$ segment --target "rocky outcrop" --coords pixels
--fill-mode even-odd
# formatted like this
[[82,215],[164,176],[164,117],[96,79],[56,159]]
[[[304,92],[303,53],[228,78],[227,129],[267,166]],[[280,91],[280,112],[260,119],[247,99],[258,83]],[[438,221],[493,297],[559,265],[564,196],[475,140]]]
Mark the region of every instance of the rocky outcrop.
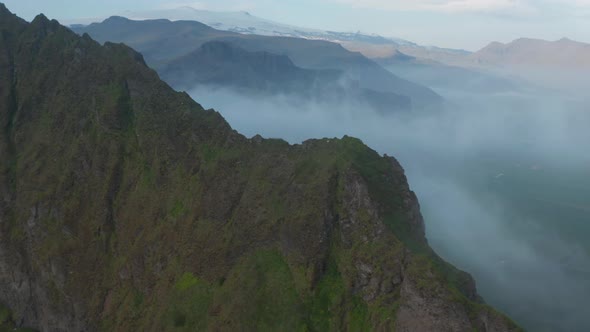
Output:
[[279,140],[247,139],[234,131],[217,112],[204,109],[185,94],[175,92],[144,64],[142,56],[122,44],[99,45],[87,36],[80,37],[42,16],[27,24],[0,6],[0,117],[1,179],[0,228],[0,303],[11,309],[11,324],[47,331],[288,330],[447,330],[476,328],[483,331],[517,330],[515,324],[478,301],[471,278],[439,259],[428,246],[416,197],[410,190],[400,165],[391,157],[382,157],[354,138],[311,140],[295,147]]

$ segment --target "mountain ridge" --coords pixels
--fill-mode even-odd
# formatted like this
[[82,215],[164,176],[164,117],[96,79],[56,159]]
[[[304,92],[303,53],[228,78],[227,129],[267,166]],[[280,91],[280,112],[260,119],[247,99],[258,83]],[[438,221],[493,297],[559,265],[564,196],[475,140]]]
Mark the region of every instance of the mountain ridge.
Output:
[[86,35],[79,36],[41,15],[29,25],[0,7],[0,154],[0,267],[0,302],[10,308],[13,325],[34,327],[44,331],[212,330],[259,329],[280,330],[361,330],[368,326],[380,330],[519,330],[515,324],[480,301],[472,278],[443,261],[428,247],[418,201],[409,187],[402,166],[392,157],[381,156],[354,138],[311,140],[295,146],[280,140],[248,139],[233,130],[218,112],[204,109],[185,93],[175,92],[147,66],[141,54],[122,44],[99,44]]
[[[384,37],[377,34],[373,34],[360,32],[339,32],[331,30],[327,30],[299,27],[294,25],[279,23],[271,20],[258,17],[244,11],[214,11],[198,9],[188,6],[181,6],[183,7],[159,10],[143,11],[124,11],[119,15],[136,20],[147,20],[164,18],[173,21],[198,21],[217,29],[241,33],[271,36],[281,36],[314,39],[323,39],[331,41],[339,40],[342,41],[348,40],[369,41],[380,43],[386,43],[395,42],[399,44],[414,44],[408,41],[398,38],[394,38]],[[101,21],[105,19],[97,18]]]
[[160,70],[160,77],[171,84],[174,88],[182,90],[190,90],[201,87],[216,89],[231,89],[248,96],[258,95],[271,98],[278,95],[294,99],[302,98],[306,100],[321,103],[333,103],[347,100],[351,103],[358,103],[360,108],[364,105],[370,105],[375,111],[385,114],[394,112],[411,110],[411,100],[407,97],[397,94],[374,91],[357,87],[352,83],[347,83],[346,78],[340,70],[323,70],[303,69],[298,67],[285,55],[277,55],[264,51],[249,51],[226,41],[214,40],[202,44],[200,48],[171,62]]
[[274,21],[257,17],[243,12],[220,12],[195,9],[189,6],[182,8],[136,12],[128,11],[121,14],[132,19],[141,20],[164,18],[174,21],[185,20],[199,21],[217,29],[245,34],[255,34],[269,36],[279,36],[330,41],[341,44],[348,50],[360,52],[367,57],[372,59],[391,56],[396,49],[414,56],[436,61],[448,58],[453,58],[471,53],[464,50],[459,50],[429,46],[423,46],[401,38],[387,37],[378,34],[366,33],[360,31],[352,32],[339,32],[331,30],[312,29],[274,22]]
[[[278,55],[287,55],[295,65],[303,69],[322,70],[338,70],[344,73],[347,79],[358,84],[359,88],[406,96],[412,99],[411,105],[417,109],[437,107],[443,102],[442,98],[429,88],[400,78],[389,72],[361,54],[348,51],[339,44],[320,40],[312,40],[297,38],[247,35],[217,30],[193,21],[168,21],[156,20],[136,21],[116,18],[117,24],[112,24],[113,20],[92,24],[82,29],[74,29],[78,34],[87,33],[101,42],[110,41],[123,42],[139,50],[146,58],[149,64],[160,70],[169,63],[198,49],[203,43],[214,40],[229,42],[250,52],[262,51]],[[185,69],[190,72],[190,66]]]

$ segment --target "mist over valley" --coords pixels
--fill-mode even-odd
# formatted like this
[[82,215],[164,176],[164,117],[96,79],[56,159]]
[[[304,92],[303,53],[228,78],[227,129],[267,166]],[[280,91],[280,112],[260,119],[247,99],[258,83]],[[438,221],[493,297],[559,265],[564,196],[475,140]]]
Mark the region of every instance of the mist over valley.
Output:
[[[584,36],[576,26],[588,5],[569,0],[557,11],[552,1],[465,2],[461,1],[323,1],[302,16],[303,4],[263,2],[207,1],[197,3],[124,0],[120,4],[44,5],[44,10],[57,11],[67,26],[42,14],[33,16],[19,3],[0,4],[0,274],[0,331],[27,328],[42,331],[238,331],[495,331],[584,332],[590,330],[590,147],[590,44],[566,38],[554,39],[556,33]],[[360,28],[387,26],[387,34],[365,33]],[[251,7],[278,16],[263,18],[242,9]],[[325,19],[322,29],[304,26]],[[543,38],[523,38],[537,29]],[[524,35],[515,39],[510,27]],[[463,42],[466,49],[448,47]],[[407,36],[424,36],[418,43]]]
[[446,100],[446,106],[436,112],[382,115],[367,105],[344,100],[339,103],[317,103],[282,95],[266,98],[251,98],[227,89],[195,88],[189,93],[205,106],[218,109],[234,127],[245,134],[284,139],[291,143],[300,143],[310,138],[356,136],[379,152],[395,156],[404,166],[413,189],[417,192],[425,218],[427,236],[431,245],[446,259],[474,275],[482,295],[489,303],[508,313],[527,328],[536,331],[585,331],[590,313],[584,303],[590,288],[590,247],[585,239],[590,229],[588,214],[590,207],[590,154],[585,145],[590,141],[588,103],[560,95],[494,94],[469,93],[464,91],[439,92]]

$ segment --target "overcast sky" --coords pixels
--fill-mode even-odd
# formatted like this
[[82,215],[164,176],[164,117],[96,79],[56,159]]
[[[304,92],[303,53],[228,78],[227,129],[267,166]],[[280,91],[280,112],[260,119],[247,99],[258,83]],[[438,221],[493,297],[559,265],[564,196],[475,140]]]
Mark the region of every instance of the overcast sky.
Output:
[[260,17],[299,26],[342,31],[360,31],[407,39],[422,44],[476,50],[493,41],[507,42],[520,37],[528,37],[555,40],[564,37],[590,43],[590,0],[201,0],[176,0],[170,1],[152,0],[1,0],[10,10],[29,20],[42,11],[49,17],[63,20],[67,19],[103,17],[121,13],[127,10],[141,10],[190,6],[198,9],[221,10],[243,10]]

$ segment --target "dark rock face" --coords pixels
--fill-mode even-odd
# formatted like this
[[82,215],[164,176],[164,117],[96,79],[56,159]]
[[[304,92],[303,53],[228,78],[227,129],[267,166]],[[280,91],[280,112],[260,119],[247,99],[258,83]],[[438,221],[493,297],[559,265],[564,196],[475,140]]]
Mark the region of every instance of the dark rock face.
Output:
[[0,300],[13,313],[0,324],[32,327],[43,331],[284,330],[457,330],[510,331],[518,327],[477,300],[472,278],[442,261],[428,247],[416,197],[409,188],[400,165],[391,157],[381,157],[354,138],[312,140],[293,147],[280,140],[247,139],[232,130],[217,112],[204,110],[184,93],[176,93],[145,66],[142,56],[125,46],[107,43],[103,47],[86,36],[80,37],[42,16],[27,24],[0,6]]

